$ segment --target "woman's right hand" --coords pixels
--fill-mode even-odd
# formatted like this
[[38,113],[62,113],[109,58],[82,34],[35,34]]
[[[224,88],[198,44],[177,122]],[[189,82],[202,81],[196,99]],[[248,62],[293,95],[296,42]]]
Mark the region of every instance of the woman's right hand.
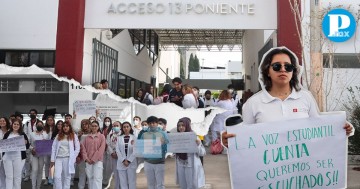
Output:
[[228,147],[228,138],[231,138],[237,136],[235,134],[227,133],[226,131],[221,134],[222,140],[223,145],[227,147]]
[[31,151],[32,155],[34,155],[35,157],[36,153],[35,149],[34,147]]

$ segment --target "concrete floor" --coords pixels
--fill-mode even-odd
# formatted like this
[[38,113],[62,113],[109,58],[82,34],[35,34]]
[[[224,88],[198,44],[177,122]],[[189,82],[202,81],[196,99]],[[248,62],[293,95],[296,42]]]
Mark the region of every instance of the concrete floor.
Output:
[[[209,154],[204,157],[204,162],[205,166],[204,166],[206,177],[206,189],[230,189],[230,178],[227,165],[227,155],[213,155]],[[165,181],[165,185],[167,189],[178,189],[179,187],[175,185],[175,158],[169,158],[166,160]],[[348,165],[348,189],[360,189],[360,171],[353,170],[354,167],[358,167],[359,165]],[[146,189],[147,187],[146,179],[143,170],[138,174],[137,181],[137,189]],[[27,182],[22,182],[22,189],[31,189],[31,181]],[[47,186],[43,186],[42,189],[50,189],[53,187]],[[77,185],[71,188],[73,189],[77,189]],[[110,186],[109,189],[113,188],[113,186]]]

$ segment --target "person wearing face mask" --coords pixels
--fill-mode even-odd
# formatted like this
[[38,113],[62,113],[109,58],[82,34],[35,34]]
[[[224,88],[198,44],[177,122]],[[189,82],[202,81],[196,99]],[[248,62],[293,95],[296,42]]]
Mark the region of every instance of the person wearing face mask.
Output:
[[112,125],[112,128],[113,132],[107,136],[106,140],[107,146],[107,153],[111,158],[111,162],[114,181],[114,189],[118,189],[120,188],[120,184],[119,175],[117,169],[117,162],[118,158],[116,150],[116,147],[119,136],[122,134],[121,129],[121,124],[119,121],[115,121]]
[[138,140],[152,140],[156,139],[161,141],[161,158],[146,157],[146,155],[144,158],[145,162],[144,166],[146,177],[147,177],[148,189],[163,189],[165,188],[164,184],[165,164],[165,156],[167,151],[167,147],[168,139],[167,135],[162,129],[158,128],[158,118],[154,116],[151,116],[147,118],[147,123],[149,124],[149,128],[140,135],[138,136]]
[[133,121],[133,125],[134,135],[137,137],[141,130],[142,130],[141,119],[139,116],[134,116]]
[[238,97],[236,90],[235,92],[234,88],[232,84],[229,84],[227,88],[228,88],[228,92],[231,94],[231,98],[234,106],[234,111],[235,109],[238,113],[239,111],[240,104],[239,99],[239,95]]
[[[38,111],[35,109],[30,109],[29,114],[30,120],[26,122],[23,128],[24,133],[28,136],[33,132],[36,131],[36,124],[39,120],[40,121],[37,117]],[[25,182],[30,180],[31,169],[30,156],[31,152],[32,151],[28,150],[26,152],[26,157],[25,164],[23,170],[23,179]]]
[[49,137],[45,130],[44,129],[44,124],[42,121],[38,121],[36,125],[36,131],[32,132],[29,139],[30,140],[31,160],[31,164],[32,170],[31,175],[32,185],[32,189],[40,189],[42,180],[44,164],[45,156],[39,156],[36,154],[36,150],[35,141],[38,140],[47,140]]
[[[112,176],[112,168],[111,157],[107,152],[106,154],[107,148],[107,146],[106,146],[104,154],[104,158],[103,167],[104,165],[103,174],[103,180],[102,182],[104,187],[108,186],[109,184],[110,177]],[[103,134],[105,137],[105,139],[113,132],[112,127],[112,121],[110,117],[105,117],[103,123]]]

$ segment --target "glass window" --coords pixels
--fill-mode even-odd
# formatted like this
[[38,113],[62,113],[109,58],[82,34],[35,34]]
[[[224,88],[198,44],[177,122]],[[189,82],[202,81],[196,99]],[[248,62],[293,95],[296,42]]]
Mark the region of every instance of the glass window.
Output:
[[358,54],[348,53],[339,53],[335,54],[325,53],[323,55],[323,66],[324,68],[328,68],[330,67],[330,63],[332,60],[333,64],[333,68],[360,68],[360,57]]
[[132,97],[131,96],[131,82],[132,78],[131,77],[127,77],[126,80],[126,98]]
[[40,80],[35,80],[35,91],[63,91],[63,84],[62,82],[55,79],[38,79]]
[[0,91],[19,91],[19,80],[15,79],[0,79]]
[[26,67],[30,66],[34,64],[38,66],[39,67],[54,67],[55,63],[55,51],[11,51],[4,50],[0,51],[0,62],[3,62],[8,65],[13,66],[22,67]]
[[125,92],[126,88],[125,89],[126,83],[126,77],[122,74],[119,73],[118,89],[118,95],[123,98],[126,98]]

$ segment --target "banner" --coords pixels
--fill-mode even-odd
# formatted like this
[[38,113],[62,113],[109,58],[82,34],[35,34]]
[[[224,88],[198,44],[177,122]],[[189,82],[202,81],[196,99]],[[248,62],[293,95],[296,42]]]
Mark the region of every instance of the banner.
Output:
[[157,137],[153,139],[139,139],[135,141],[134,151],[134,155],[137,157],[152,158],[162,158],[162,152],[161,143],[161,139],[158,137]]
[[77,115],[95,115],[96,109],[96,104],[94,100],[77,100],[73,102],[74,110],[75,111]]
[[44,156],[51,155],[52,151],[52,146],[53,140],[36,140],[35,143],[35,148],[36,156]]
[[24,136],[19,136],[15,137],[6,139],[0,140],[0,151],[2,152],[19,151],[25,151],[26,149]]
[[193,132],[183,132],[181,133],[169,133],[167,134],[169,142],[167,145],[167,150],[168,152],[177,153],[194,153],[198,152],[198,146],[196,142],[197,137],[195,133]]
[[347,140],[346,134],[343,128],[345,124],[345,113],[338,113],[340,114],[323,115],[318,118],[298,119],[279,122],[263,123],[248,125],[237,125],[227,127],[228,133],[233,133],[237,135],[229,140],[229,165],[232,183],[232,188],[262,189],[277,188],[281,189],[286,188],[296,189],[317,188],[325,189],[328,188],[346,188],[346,172],[347,160],[346,156]]

